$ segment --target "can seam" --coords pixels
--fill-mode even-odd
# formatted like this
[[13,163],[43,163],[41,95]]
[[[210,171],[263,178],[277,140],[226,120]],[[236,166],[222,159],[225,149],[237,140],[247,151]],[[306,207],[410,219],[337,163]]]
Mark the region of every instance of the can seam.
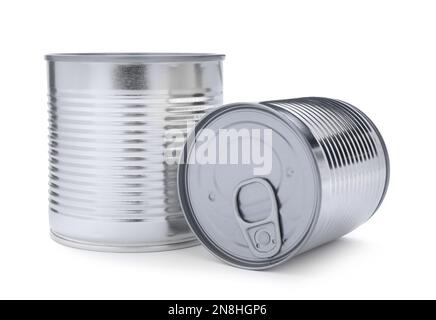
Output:
[[99,244],[71,239],[67,237],[57,234],[52,229],[50,232],[50,237],[56,242],[63,245],[73,248],[86,250],[93,251],[106,252],[123,253],[146,252],[166,251],[185,248],[195,246],[200,244],[198,240],[194,236],[181,241],[168,242],[151,244],[147,245],[123,245],[125,246],[117,245],[111,245]]
[[59,53],[49,54],[44,56],[45,60],[56,62],[131,62],[154,63],[190,62],[220,61],[224,60],[225,55],[221,54],[205,53],[130,53],[113,53],[104,52],[100,53]]

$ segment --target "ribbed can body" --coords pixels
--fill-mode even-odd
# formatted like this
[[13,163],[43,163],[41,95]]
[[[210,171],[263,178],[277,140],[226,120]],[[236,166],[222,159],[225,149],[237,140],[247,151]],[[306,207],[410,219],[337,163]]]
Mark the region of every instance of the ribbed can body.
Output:
[[310,131],[310,135],[315,140],[310,142],[320,176],[321,194],[320,205],[312,229],[305,242],[297,251],[300,253],[345,235],[368,220],[374,213],[382,201],[388,186],[389,174],[389,161],[387,151],[382,138],[376,127],[366,115],[352,105],[338,100],[323,98],[301,98],[267,102],[261,104],[273,107],[285,115],[292,115],[290,121],[300,120]]
[[195,240],[182,215],[176,189],[177,160],[189,127],[204,114],[206,110],[222,104],[222,56],[201,59],[177,57],[173,62],[170,55],[157,60],[149,56],[92,56],[76,59],[48,56],[49,94],[49,166],[50,182],[49,211],[51,231],[55,240],[76,247],[107,251],[144,251],[176,248],[194,244]]
[[[325,98],[310,97],[255,103],[237,103],[226,105],[214,110],[201,119],[190,136],[183,150],[184,164],[179,164],[178,181],[178,190],[183,210],[190,226],[200,240],[214,255],[235,266],[251,269],[266,269],[280,264],[296,255],[345,235],[365,222],[373,215],[381,203],[387,190],[389,175],[389,159],[383,139],[372,121],[360,110],[342,101]],[[205,160],[201,157],[207,149],[209,154],[230,155],[235,161],[229,162],[225,157]]]

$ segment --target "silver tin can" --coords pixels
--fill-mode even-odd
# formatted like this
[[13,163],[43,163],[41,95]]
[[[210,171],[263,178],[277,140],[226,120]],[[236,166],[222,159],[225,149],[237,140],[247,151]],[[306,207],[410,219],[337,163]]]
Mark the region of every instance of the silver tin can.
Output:
[[189,122],[195,122],[208,109],[222,104],[222,65],[223,55],[208,54],[102,53],[88,54],[56,54],[45,56],[48,63],[49,93],[49,153],[50,179],[49,214],[52,237],[60,243],[75,247],[102,251],[125,252],[164,250],[185,247],[197,243],[185,221],[178,201],[176,184],[177,168],[176,160],[183,146]]
[[[199,122],[184,149],[183,162],[179,167],[178,179],[179,193],[183,209],[189,224],[200,240],[214,255],[235,266],[251,269],[263,269],[278,265],[296,255],[345,235],[369,219],[380,205],[386,192],[389,176],[389,161],[385,145],[379,132],[369,118],[359,110],[345,102],[324,98],[301,98],[297,99],[262,102],[258,104],[246,103],[227,105],[212,111]],[[253,170],[262,163],[254,160],[254,145],[258,142],[265,160],[270,153],[268,170]],[[215,161],[198,161],[199,155],[207,149],[207,154],[213,154],[217,144],[217,154],[227,153]],[[226,161],[237,151],[236,162]],[[224,144],[220,133],[227,129]],[[243,149],[245,140],[245,146],[252,146],[252,151]],[[240,160],[249,157],[250,151],[251,161]],[[234,129],[231,135],[228,129]]]

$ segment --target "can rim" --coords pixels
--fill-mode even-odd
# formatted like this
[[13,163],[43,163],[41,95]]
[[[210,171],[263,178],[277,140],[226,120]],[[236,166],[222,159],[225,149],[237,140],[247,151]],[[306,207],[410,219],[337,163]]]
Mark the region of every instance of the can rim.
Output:
[[[293,130],[296,127],[303,131],[295,131],[306,138],[301,140],[307,145],[310,157],[312,158],[313,167],[316,172],[317,186],[317,193],[318,193],[316,206],[311,221],[303,238],[289,251],[284,254],[282,258],[274,261],[266,260],[261,263],[249,263],[239,260],[226,252],[209,237],[197,221],[196,216],[189,203],[189,197],[186,186],[186,177],[188,164],[182,160],[178,166],[177,179],[177,190],[183,213],[190,228],[204,247],[217,258],[226,263],[236,267],[252,270],[263,270],[275,267],[290,259],[297,254],[311,236],[315,228],[319,215],[322,197],[321,174],[320,170],[316,164],[317,160],[311,148],[311,143],[317,143],[309,129],[302,121],[290,114],[288,115],[297,122],[291,121],[273,108],[269,108],[263,104],[257,103],[234,103],[225,105],[208,113],[196,124],[196,128],[202,128],[216,116],[224,112],[240,107],[245,107],[249,106],[258,108],[272,113],[279,119],[284,120]],[[185,159],[188,153],[188,143],[195,135],[194,129],[189,135],[180,155],[180,159]]]
[[187,62],[219,61],[224,60],[225,56],[224,54],[205,53],[182,53],[160,52],[155,53],[151,52],[97,52],[93,53],[56,53],[45,55],[45,60],[50,61],[77,62],[133,62],[156,63]]

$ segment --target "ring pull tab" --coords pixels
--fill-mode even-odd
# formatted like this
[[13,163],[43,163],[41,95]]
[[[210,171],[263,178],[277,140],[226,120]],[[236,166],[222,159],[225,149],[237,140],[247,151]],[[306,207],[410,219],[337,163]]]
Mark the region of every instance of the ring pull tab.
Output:
[[[275,191],[271,185],[266,179],[258,178],[252,178],[242,182],[236,187],[233,198],[234,204],[234,210],[236,218],[251,252],[255,256],[261,258],[268,258],[274,256],[280,251],[282,244],[282,240],[277,200]],[[252,195],[249,199],[251,203],[246,204],[242,204],[240,200],[240,194],[243,189],[260,185],[263,190],[259,192],[259,187],[257,193],[265,194],[263,192],[264,189],[270,201],[270,206],[265,210],[269,211],[267,216],[255,221],[250,221],[244,217],[242,207],[246,207],[254,208],[257,214],[262,210],[265,211],[262,207],[264,201],[257,199],[257,195]]]

